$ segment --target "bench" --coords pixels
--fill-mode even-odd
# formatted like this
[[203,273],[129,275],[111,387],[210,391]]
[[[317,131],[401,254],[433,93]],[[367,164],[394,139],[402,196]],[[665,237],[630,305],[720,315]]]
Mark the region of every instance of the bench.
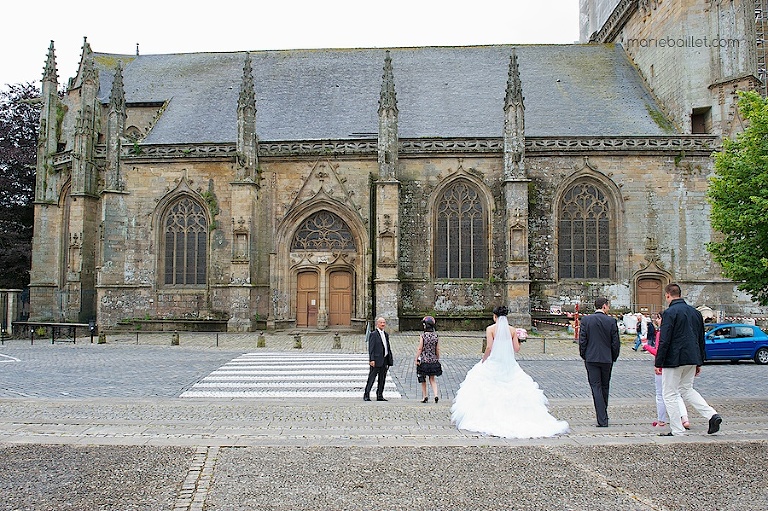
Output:
[[[96,327],[95,323],[80,323],[58,322],[50,322],[21,321],[12,323],[14,334],[18,332],[20,337],[24,337],[21,331],[28,331],[30,335],[31,344],[34,344],[36,329],[41,328],[45,328],[46,332],[50,331],[51,337],[51,344],[58,342],[67,342],[76,343],[78,329],[84,329],[90,332],[90,342],[93,343],[93,338],[96,333]],[[69,329],[72,338],[57,338],[57,332],[60,333],[64,328]]]

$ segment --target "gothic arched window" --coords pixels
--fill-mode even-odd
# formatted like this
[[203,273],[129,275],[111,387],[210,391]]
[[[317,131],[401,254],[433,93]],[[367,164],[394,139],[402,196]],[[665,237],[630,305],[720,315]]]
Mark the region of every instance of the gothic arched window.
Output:
[[558,239],[558,270],[559,278],[602,279],[612,278],[612,266],[610,246],[612,225],[610,204],[606,193],[595,184],[585,182],[572,185],[563,196],[559,208]]
[[443,191],[435,203],[435,221],[434,268],[436,278],[479,279],[487,276],[488,254],[486,220],[486,209],[480,194],[475,186],[461,179]]
[[331,212],[323,210],[315,213],[308,217],[300,226],[295,235],[291,244],[291,250],[342,251],[356,251],[354,238],[347,224],[337,215]]
[[202,205],[189,197],[182,197],[171,204],[163,217],[164,247],[164,283],[168,285],[199,285],[206,284],[207,274],[208,220]]

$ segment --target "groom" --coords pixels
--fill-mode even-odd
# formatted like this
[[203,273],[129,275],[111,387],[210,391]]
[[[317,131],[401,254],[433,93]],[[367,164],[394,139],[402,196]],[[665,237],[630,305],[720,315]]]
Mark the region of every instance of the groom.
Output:
[[377,401],[387,401],[383,395],[388,367],[393,365],[393,358],[389,342],[389,335],[384,330],[386,326],[386,321],[382,316],[376,319],[376,328],[370,332],[367,339],[369,355],[369,362],[370,368],[367,382],[364,393],[364,401],[370,401],[370,393],[374,382],[378,377],[377,392]]
[[620,348],[620,341],[617,323],[615,319],[607,314],[610,307],[608,299],[604,297],[598,297],[595,301],[595,313],[584,317],[581,322],[579,337],[579,346],[580,356],[584,360],[597,418],[597,427],[608,427],[608,416],[607,412],[609,392],[609,387],[613,364],[618,359]]

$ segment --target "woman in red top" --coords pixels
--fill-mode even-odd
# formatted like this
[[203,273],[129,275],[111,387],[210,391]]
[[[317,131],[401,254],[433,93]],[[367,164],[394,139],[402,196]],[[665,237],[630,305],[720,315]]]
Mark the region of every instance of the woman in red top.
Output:
[[[662,378],[660,374],[655,374],[655,387],[657,414],[657,420],[651,424],[655,427],[665,427],[669,419],[663,397],[662,388]],[[645,345],[643,345],[643,349],[655,356],[656,354],[661,331],[661,314],[655,313],[653,319],[653,323],[655,327],[655,334],[653,339],[649,336]],[[684,401],[680,398],[678,404],[682,413],[682,421],[684,429],[690,429],[690,425],[687,414],[687,410]]]

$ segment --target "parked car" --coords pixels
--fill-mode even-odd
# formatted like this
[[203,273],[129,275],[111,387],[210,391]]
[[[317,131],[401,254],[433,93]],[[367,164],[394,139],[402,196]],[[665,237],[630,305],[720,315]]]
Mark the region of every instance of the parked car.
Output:
[[758,364],[768,364],[768,336],[759,327],[745,324],[725,323],[705,325],[705,351],[707,360],[729,360],[734,361],[752,359]]

